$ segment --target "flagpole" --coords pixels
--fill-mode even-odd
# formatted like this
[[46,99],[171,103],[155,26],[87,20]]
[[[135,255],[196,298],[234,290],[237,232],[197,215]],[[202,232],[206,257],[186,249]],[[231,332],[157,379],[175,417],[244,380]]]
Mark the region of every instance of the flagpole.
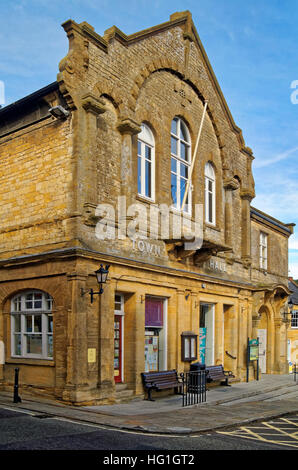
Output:
[[206,100],[204,104],[204,107],[201,121],[199,131],[197,138],[194,152],[191,164],[189,177],[187,181],[186,187],[182,203],[181,210],[183,210],[185,204],[189,189],[191,181],[192,174],[196,157],[197,152],[201,134],[204,120],[206,112],[208,101]]

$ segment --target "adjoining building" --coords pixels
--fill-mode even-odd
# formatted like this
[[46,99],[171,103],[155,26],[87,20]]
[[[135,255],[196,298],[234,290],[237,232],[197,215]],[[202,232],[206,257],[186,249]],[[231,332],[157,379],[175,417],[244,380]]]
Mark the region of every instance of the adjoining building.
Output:
[[[1,198],[0,231],[0,335],[1,347],[0,382],[2,390],[12,388],[15,367],[19,367],[21,388],[76,404],[113,402],[125,394],[142,396],[141,372],[176,368],[179,373],[189,370],[192,359],[209,365],[220,364],[232,371],[238,380],[245,380],[247,339],[260,337],[262,348],[261,372],[271,374],[287,372],[287,317],[283,311],[290,291],[288,287],[288,239],[293,231],[293,224],[285,224],[250,206],[255,194],[252,171],[253,153],[244,143],[241,130],[236,126],[189,13],[173,13],[168,22],[128,36],[114,26],[100,36],[89,24],[67,21],[63,25],[69,39],[69,53],[60,63],[57,81],[29,96],[0,110],[0,188]],[[91,302],[90,290],[99,292],[95,273],[101,264],[109,267],[108,279],[101,294],[96,294]],[[198,219],[202,243],[194,245],[187,232],[179,231]],[[254,377],[256,363],[249,363],[250,378]],[[129,233],[135,229],[142,238],[132,238]],[[200,134],[197,156],[194,148]]]
[[293,366],[298,366],[298,286],[297,282],[291,277],[289,277],[289,282],[288,286],[291,293],[288,300],[288,312],[290,325],[288,331],[288,358],[290,366],[290,371],[293,371]]

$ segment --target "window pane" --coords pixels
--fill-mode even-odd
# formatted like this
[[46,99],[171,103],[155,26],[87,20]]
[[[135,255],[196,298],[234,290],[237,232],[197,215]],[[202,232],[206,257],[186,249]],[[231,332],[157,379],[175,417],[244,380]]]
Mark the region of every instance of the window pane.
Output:
[[177,139],[176,139],[173,137],[171,137],[171,150],[172,154],[177,155]]
[[149,160],[151,160],[151,148],[149,146],[145,145],[145,158]]
[[27,300],[27,298],[25,302],[26,308],[27,309],[32,309],[33,307],[33,301],[31,300]]
[[184,165],[185,164],[180,163],[180,173],[181,177],[182,177],[187,179],[188,177],[188,166]]
[[209,222],[213,222],[213,208],[212,193],[209,193],[209,202],[208,200],[209,208],[208,206],[209,212]]
[[30,354],[42,355],[42,335],[38,335],[34,334],[36,335],[26,335],[26,344],[27,342],[26,351],[29,355]]
[[177,206],[177,176],[173,174],[171,174],[171,193],[172,201],[174,206]]
[[138,155],[141,155],[141,143],[142,142],[138,141]]
[[141,159],[142,158],[138,157],[138,193],[141,194]]
[[[185,179],[181,178],[180,181],[180,207],[182,207],[182,206],[184,195],[186,188],[187,181]],[[188,195],[186,198],[185,205],[187,206],[188,202]],[[188,210],[186,209],[188,208],[184,206],[184,210]],[[189,192],[188,193],[189,195]]]
[[46,301],[47,309],[50,310],[52,309],[52,300],[51,296],[47,294],[46,299]]
[[47,348],[47,356],[49,357],[53,357],[53,337],[52,335],[48,335],[47,340],[48,341]]
[[180,138],[186,141],[187,142],[189,141],[188,136],[185,124],[181,121],[180,122]]
[[25,318],[25,331],[28,332],[32,332],[32,316],[30,315],[26,315]]
[[171,171],[175,173],[177,173],[177,160],[173,158],[171,158]]
[[34,318],[34,332],[42,332],[42,326],[41,315],[35,315]]
[[53,331],[53,315],[48,315],[47,318],[48,332],[52,333]]
[[14,311],[21,311],[21,297],[19,297],[15,299],[14,302]]
[[17,333],[21,332],[21,315],[14,315],[14,332]]
[[151,197],[151,161],[150,163],[147,159],[145,162],[145,194],[147,197]]
[[185,160],[188,161],[188,146],[182,142],[180,144],[180,157]]
[[171,132],[176,135],[177,135],[177,121],[178,121],[176,117],[175,119],[173,119],[171,127]]
[[15,334],[14,337],[14,346],[13,355],[21,355],[21,335],[19,334]]
[[34,308],[37,309],[41,309],[42,307],[42,293],[34,293],[34,300],[35,298],[34,304]]

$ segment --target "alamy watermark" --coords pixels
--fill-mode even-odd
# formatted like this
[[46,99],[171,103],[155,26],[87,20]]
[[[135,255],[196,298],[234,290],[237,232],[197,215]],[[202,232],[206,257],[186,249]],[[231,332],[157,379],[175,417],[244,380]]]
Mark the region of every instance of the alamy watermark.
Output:
[[5,89],[4,82],[0,80],[0,107],[5,104]]
[[128,206],[125,196],[119,196],[116,208],[111,204],[100,204],[96,207],[95,216],[99,219],[96,225],[95,232],[96,238],[100,240],[124,240],[128,238],[135,242],[137,240],[162,240],[170,243],[172,241],[179,241],[183,243],[184,250],[197,250],[201,248],[203,241],[203,204],[195,204],[193,218],[187,212],[187,205],[185,212],[176,210],[165,204],[152,204],[148,207],[140,203],[135,203]]
[[293,80],[291,84],[291,88],[295,90],[291,93],[291,100],[292,104],[298,104],[298,80]]

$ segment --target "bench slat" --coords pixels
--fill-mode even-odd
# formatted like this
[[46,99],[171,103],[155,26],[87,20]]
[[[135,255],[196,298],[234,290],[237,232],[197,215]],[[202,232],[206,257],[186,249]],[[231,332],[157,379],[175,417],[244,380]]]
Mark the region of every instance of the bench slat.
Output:
[[143,382],[144,387],[148,390],[148,399],[152,401],[151,394],[151,390],[154,389],[158,391],[169,388],[174,388],[176,389],[182,385],[179,381],[178,375],[176,370],[169,370],[171,371],[166,371],[147,373],[143,373],[141,374]]
[[225,382],[225,385],[228,385],[228,378],[230,377],[234,377],[231,371],[224,371],[223,366],[224,365],[221,365],[217,366],[210,366],[206,368],[207,378],[207,382],[218,381]]

